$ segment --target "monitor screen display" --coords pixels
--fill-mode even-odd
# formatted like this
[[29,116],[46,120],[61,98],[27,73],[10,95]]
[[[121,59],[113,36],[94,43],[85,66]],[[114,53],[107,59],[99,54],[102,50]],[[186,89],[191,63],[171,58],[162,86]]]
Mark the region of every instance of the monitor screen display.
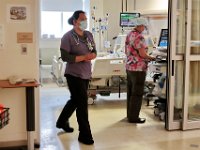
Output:
[[140,13],[132,13],[122,12],[124,13],[120,13],[120,26],[123,27],[134,27],[135,25],[134,20],[133,22],[134,18],[136,18],[140,17]]
[[168,29],[161,29],[160,38],[159,39],[158,46],[161,47],[167,47],[168,43]]

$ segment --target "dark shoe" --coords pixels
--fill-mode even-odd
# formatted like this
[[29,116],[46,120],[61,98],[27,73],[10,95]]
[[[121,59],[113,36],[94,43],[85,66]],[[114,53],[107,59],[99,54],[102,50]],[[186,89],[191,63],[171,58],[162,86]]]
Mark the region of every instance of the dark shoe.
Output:
[[79,136],[78,140],[79,142],[87,145],[91,145],[94,144],[94,140],[89,138],[83,138]]
[[57,128],[62,129],[66,132],[69,133],[73,132],[75,130],[71,127],[70,127],[68,122],[67,122],[64,124],[58,123],[57,121],[56,126]]
[[129,120],[130,123],[145,123],[146,119],[144,118],[139,118],[136,120],[130,120],[132,121]]

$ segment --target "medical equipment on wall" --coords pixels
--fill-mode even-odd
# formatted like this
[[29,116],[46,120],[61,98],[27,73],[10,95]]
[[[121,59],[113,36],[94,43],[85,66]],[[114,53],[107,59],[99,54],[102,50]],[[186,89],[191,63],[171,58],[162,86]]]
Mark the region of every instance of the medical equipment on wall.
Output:
[[[98,18],[95,16],[95,12],[97,8],[97,7],[94,6],[92,9],[91,13],[92,23],[92,31],[94,39],[97,39],[98,37],[98,42],[95,43],[98,43],[97,46],[98,51],[104,51],[102,50],[106,51],[110,49],[111,45],[110,46],[110,41],[108,41],[108,25],[109,21],[108,23],[109,14],[107,13],[106,12],[105,17],[102,17]],[[102,47],[103,44],[103,49]]]

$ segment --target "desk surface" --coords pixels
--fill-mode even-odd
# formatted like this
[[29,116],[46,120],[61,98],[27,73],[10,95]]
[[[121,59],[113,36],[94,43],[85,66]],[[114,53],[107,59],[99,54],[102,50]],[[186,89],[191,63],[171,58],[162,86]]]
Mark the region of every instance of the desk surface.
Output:
[[29,83],[23,82],[18,84],[12,85],[14,84],[10,84],[8,80],[0,80],[0,88],[12,88],[27,87],[38,87],[40,85],[35,79],[35,82],[31,82]]

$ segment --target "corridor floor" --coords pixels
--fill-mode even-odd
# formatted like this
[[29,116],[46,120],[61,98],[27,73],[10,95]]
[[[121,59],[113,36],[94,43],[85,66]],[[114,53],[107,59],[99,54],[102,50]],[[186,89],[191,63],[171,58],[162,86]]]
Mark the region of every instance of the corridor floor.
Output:
[[179,150],[200,150],[200,130],[196,130],[182,131],[179,130],[175,131],[166,131],[164,127],[164,122],[159,120],[153,113],[153,106],[146,106],[144,101],[142,108],[141,117],[145,117],[147,119],[146,123],[142,124],[136,124],[128,123],[126,119],[126,108],[125,93],[122,93],[120,99],[116,93],[106,97],[98,96],[97,99],[93,105],[89,105],[89,119],[95,143],[91,146],[85,145],[78,142],[78,125],[77,125],[75,113],[73,115],[70,119],[70,124],[76,130],[72,133],[65,133],[55,127],[56,120],[64,105],[69,98],[69,93],[66,87],[59,87],[53,84],[47,85],[43,85],[40,90],[41,104],[41,117],[40,121],[41,127],[41,150],[170,150],[174,149]]

